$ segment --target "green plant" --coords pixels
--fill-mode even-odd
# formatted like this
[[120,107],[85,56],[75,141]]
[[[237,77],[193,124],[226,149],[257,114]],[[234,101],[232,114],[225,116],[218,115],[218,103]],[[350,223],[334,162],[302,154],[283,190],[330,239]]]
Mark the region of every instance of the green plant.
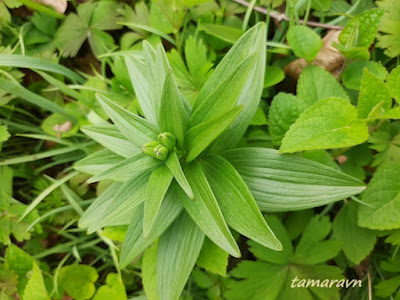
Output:
[[[106,226],[119,224],[121,219],[129,217],[131,221],[122,248],[120,264],[123,268],[158,238],[157,269],[158,292],[161,299],[178,299],[180,294],[201,250],[205,235],[214,243],[232,256],[240,257],[240,252],[228,226],[264,246],[277,251],[282,250],[282,246],[265,221],[257,205],[267,211],[282,211],[308,208],[339,200],[358,193],[364,189],[363,183],[335,170],[297,156],[281,155],[276,151],[259,148],[235,148],[252,119],[258,105],[263,85],[265,58],[264,49],[265,24],[258,24],[243,35],[227,54],[203,86],[192,107],[178,90],[162,45],[154,49],[146,43],[141,58],[126,56],[125,60],[132,80],[133,85],[145,118],[136,115],[119,106],[105,96],[98,94],[97,99],[115,125],[85,126],[82,131],[108,149],[96,152],[75,164],[75,169],[95,175],[88,182],[107,180],[115,181],[91,206],[80,219],[80,227],[87,227],[89,233]],[[321,191],[327,195],[321,199]],[[325,179],[319,179],[323,173]]]

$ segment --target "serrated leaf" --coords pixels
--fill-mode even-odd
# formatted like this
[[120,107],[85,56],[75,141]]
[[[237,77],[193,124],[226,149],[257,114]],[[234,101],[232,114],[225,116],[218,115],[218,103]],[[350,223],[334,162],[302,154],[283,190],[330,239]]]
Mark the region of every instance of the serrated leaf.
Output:
[[186,162],[190,162],[194,160],[205,149],[225,130],[231,125],[241,112],[243,108],[243,104],[235,107],[226,113],[225,113],[214,118],[189,129],[185,137],[185,143],[189,153],[186,158]]
[[385,230],[400,228],[400,211],[399,207],[400,203],[400,162],[393,162],[384,164],[378,168],[362,196],[362,200],[373,207],[373,208],[364,205],[360,206],[358,216],[358,223],[360,226],[372,229]]
[[323,44],[320,36],[308,27],[301,25],[296,25],[290,27],[287,33],[287,37],[288,43],[292,49],[295,55],[298,57],[304,58],[306,61],[311,62],[317,55]]
[[64,267],[60,269],[58,277],[58,282],[72,298],[79,300],[83,300],[91,298],[94,294],[96,289],[94,283],[98,279],[98,274],[95,268],[87,265],[70,265]]
[[123,135],[138,147],[141,148],[144,144],[152,141],[157,140],[157,136],[159,132],[159,129],[148,121],[128,111],[115,103],[106,97],[97,93],[95,98],[99,101],[103,108]]
[[328,203],[340,200],[359,193],[364,190],[364,184],[358,180],[334,169],[310,160],[299,157],[288,155],[282,155],[277,151],[272,149],[254,148],[239,148],[234,150],[226,151],[223,155],[235,168],[246,183],[256,200],[258,205],[262,211],[286,211],[299,210],[324,205]]
[[349,89],[358,90],[360,89],[361,82],[363,74],[365,68],[369,70],[373,75],[383,81],[386,77],[388,73],[385,67],[379,63],[374,61],[360,61],[356,60],[348,64],[342,74],[342,78],[344,86]]
[[124,158],[107,149],[103,149],[89,155],[83,159],[78,161],[74,164],[74,168],[79,171],[93,175],[97,175],[104,172],[108,169],[124,160]]
[[141,150],[138,146],[131,142],[119,131],[115,125],[97,126],[90,125],[88,126],[84,126],[81,130],[88,136],[95,140],[100,144],[117,154],[126,158],[130,157],[137,153]]
[[31,276],[28,282],[24,292],[23,299],[25,300],[29,300],[33,299],[38,300],[50,300],[50,298],[47,292],[46,288],[40,268],[38,267],[36,263],[33,263],[33,268]]
[[379,129],[372,133],[368,141],[371,145],[370,144],[370,148],[377,151],[377,153],[374,157],[374,162],[373,160],[372,166],[377,166],[383,163],[388,162],[392,162],[399,161],[400,157],[400,128],[398,122],[393,122],[391,123],[387,123],[380,127]]
[[315,66],[308,66],[301,72],[298,83],[297,88],[297,97],[305,102],[309,107],[318,101],[330,97],[336,97],[348,100],[348,97],[343,88],[331,74],[323,69],[319,67]]
[[375,286],[376,296],[383,297],[385,298],[390,296],[397,291],[400,285],[400,276],[396,276],[387,280],[384,280],[380,282]]
[[14,270],[17,275],[21,278],[25,278],[27,273],[31,270],[35,261],[36,260],[27,253],[18,247],[13,244],[10,244],[6,250],[5,259],[6,262],[10,268],[10,269]]
[[184,135],[188,128],[188,117],[185,108],[185,106],[180,95],[180,93],[175,83],[171,70],[166,76],[164,84],[163,91],[161,99],[161,104],[159,118],[159,125],[162,132],[170,132],[176,137],[178,145],[182,148],[184,141]]
[[271,136],[272,140],[276,145],[280,145],[283,137],[290,127],[297,119],[306,108],[306,105],[302,99],[300,99],[293,95],[281,92],[274,97],[270,106],[268,118],[269,124],[268,123],[269,132]]
[[386,84],[389,90],[391,96],[396,99],[397,103],[399,103],[400,105],[400,66],[399,66],[394,69],[391,72],[387,78]]
[[180,197],[181,200],[185,209],[200,228],[211,240],[227,252],[233,256],[238,257],[240,256],[240,251],[231,233],[228,228],[216,199],[209,184],[200,164],[196,160],[190,164],[185,166],[184,171],[187,179],[193,191],[195,199],[192,200],[185,196]]
[[92,300],[107,300],[111,299],[120,300],[126,300],[127,298],[124,284],[120,275],[113,273],[109,273],[107,276],[106,281],[106,285],[101,286],[97,291],[95,296]]
[[77,54],[83,43],[86,39],[87,35],[89,29],[87,24],[77,15],[73,13],[70,13],[59,28],[57,32],[56,38],[56,42],[57,48],[61,50],[64,56],[69,56],[73,57]]
[[91,183],[107,179],[110,179],[118,181],[125,181],[130,178],[135,174],[141,173],[145,171],[153,168],[157,166],[162,162],[145,154],[140,152],[135,155],[124,160],[114,165],[101,173],[94,176],[87,181]]
[[371,230],[358,226],[357,221],[358,204],[351,200],[350,202],[345,204],[337,215],[333,223],[333,237],[338,240],[342,241],[342,248],[347,258],[356,264],[359,264],[372,250],[376,242],[376,234]]
[[297,246],[293,257],[291,261],[298,264],[317,264],[322,263],[337,256],[337,255],[341,249],[341,245],[340,241],[331,239],[327,241],[323,241],[331,231],[331,224],[328,216],[322,217],[317,216],[312,218],[306,227]]
[[400,55],[400,26],[398,22],[400,18],[400,11],[399,2],[395,0],[387,0],[383,1],[378,1],[377,5],[386,10],[382,18],[381,22],[380,31],[383,33],[378,35],[378,41],[377,46],[381,48],[385,49],[385,54],[390,57],[395,57]]
[[281,250],[282,246],[265,221],[251,193],[246,184],[231,164],[223,158],[219,156],[212,156],[204,159],[201,163],[207,178],[225,219],[229,226],[242,234],[266,247],[276,250]]
[[222,276],[226,277],[226,271],[228,264],[228,260],[229,254],[227,253],[215,244],[208,238],[206,237],[204,241],[203,245],[196,263],[199,266],[209,271]]
[[159,211],[160,212],[153,225],[154,226],[145,240],[143,236],[143,205],[139,206],[138,209],[133,217],[128,229],[122,248],[120,260],[121,269],[125,267],[142,252],[164,233],[164,231],[168,228],[181,212],[183,208],[180,200],[178,199],[180,195],[176,193],[175,187],[172,187],[167,193]]
[[161,300],[171,300],[178,299],[194,266],[202,246],[204,238],[204,234],[186,213],[182,213],[171,226],[160,238],[158,247],[157,266],[157,277],[159,294]]
[[0,143],[5,142],[3,141],[7,141],[10,136],[9,132],[8,132],[6,127],[1,125],[0,126]]
[[160,208],[165,195],[171,183],[173,176],[168,167],[164,164],[163,164],[152,172],[147,183],[145,191],[145,196],[143,226],[143,234],[145,238],[146,238],[151,229]]
[[350,21],[341,32],[339,36],[339,40],[343,45],[351,47],[369,47],[374,40],[379,27],[380,21],[384,13],[384,9],[379,8],[368,10],[354,17]]
[[331,97],[319,101],[304,112],[300,116],[284,136],[280,150],[281,153],[289,153],[306,150],[340,148],[352,146],[359,144],[367,140],[369,134],[367,126],[364,121],[357,119],[357,112],[355,108],[345,100],[339,98]]
[[373,110],[376,105],[383,101],[381,108],[387,110],[391,108],[392,104],[392,100],[389,91],[383,82],[368,71],[368,69],[364,69],[364,74],[362,79],[361,84],[360,92],[357,105],[358,115],[359,118],[364,118],[370,117],[370,114]]
[[166,161],[166,164],[169,169],[173,175],[175,179],[179,185],[185,192],[188,197],[193,200],[194,198],[193,192],[184,174],[176,152],[175,151],[171,153]]

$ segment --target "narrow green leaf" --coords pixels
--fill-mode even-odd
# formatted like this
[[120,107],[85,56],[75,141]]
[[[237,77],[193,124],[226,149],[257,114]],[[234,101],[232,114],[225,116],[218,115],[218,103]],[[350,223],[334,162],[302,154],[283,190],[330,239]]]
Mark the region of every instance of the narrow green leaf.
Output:
[[0,66],[4,66],[34,69],[51,72],[63,75],[74,81],[78,83],[83,83],[84,79],[81,76],[60,64],[57,64],[45,59],[33,57],[14,54],[0,54]]
[[64,109],[64,108],[53,102],[37,94],[32,92],[25,88],[17,82],[16,82],[2,78],[0,78],[0,89],[5,91],[28,102],[29,103],[40,107],[44,110],[65,115],[69,115]]
[[143,234],[146,239],[152,227],[166,193],[171,183],[173,176],[168,167],[164,164],[163,164],[152,172],[147,183],[145,191],[145,196],[143,226]]
[[348,147],[363,143],[369,136],[367,124],[363,120],[357,119],[357,112],[355,108],[345,100],[339,98],[331,97],[319,101],[304,112],[300,116],[285,134],[280,149],[280,153],[289,153],[306,150],[328,149]]
[[187,213],[182,213],[171,226],[160,238],[158,247],[157,266],[157,277],[160,300],[174,300],[179,298],[199,255],[204,239],[204,235],[197,225],[192,220]]
[[133,143],[140,148],[146,143],[152,141],[157,140],[157,136],[159,132],[159,129],[148,121],[128,111],[115,103],[106,97],[96,93],[96,97],[108,115],[121,132],[123,134]]
[[202,160],[201,164],[207,177],[213,192],[217,200],[226,221],[228,225],[243,235],[259,243],[264,246],[278,251],[282,249],[282,245],[271,230],[267,224],[257,205],[255,200],[248,187],[239,174],[230,163],[220,156],[211,156]]
[[361,192],[365,189],[363,182],[356,179],[334,169],[313,161],[296,156],[279,154],[277,150],[258,148],[240,148],[228,151],[222,154],[235,168],[246,183],[256,200],[258,205],[262,211],[288,211],[305,209],[319,206],[343,199]]
[[186,210],[203,232],[216,244],[234,257],[240,257],[240,251],[231,233],[228,228],[216,199],[210,186],[200,165],[197,161],[195,161],[185,167],[184,170],[186,177],[193,191],[195,199],[194,201],[183,195],[181,190],[182,197],[180,198]]
[[105,226],[124,225],[125,220],[122,216],[128,215],[132,216],[136,207],[144,201],[146,184],[150,176],[150,172],[143,172],[143,173],[134,175],[117,190],[114,195],[111,195],[111,199],[107,201],[107,205],[102,206],[102,211],[98,210],[96,220],[89,225],[88,230],[88,234],[92,233]]
[[241,29],[225,25],[211,24],[203,23],[205,24],[200,24],[199,29],[205,31],[206,33],[216,37],[222,40],[231,44],[233,44],[243,35],[244,31]]
[[257,56],[254,54],[247,57],[237,65],[235,69],[224,77],[222,82],[215,86],[212,92],[205,97],[201,102],[197,101],[195,102],[190,119],[190,126],[191,128],[204,122],[214,118],[227,112],[236,106],[237,101],[249,75],[252,73],[257,62]]
[[24,219],[33,209],[35,209],[38,204],[51,193],[60,186],[69,180],[79,174],[77,173],[79,172],[71,172],[71,173],[60,179],[55,181],[54,183],[40,193],[30,204],[26,209],[23,214],[19,219],[20,221]]
[[166,161],[166,164],[169,169],[173,175],[175,179],[180,186],[185,192],[188,197],[193,200],[194,198],[193,192],[185,176],[182,169],[177,155],[176,152],[172,152]]
[[99,126],[88,125],[80,129],[85,133],[85,134],[93,139],[103,146],[117,154],[126,158],[138,153],[141,149],[136,145],[128,140],[118,129],[115,125]]
[[121,187],[124,184],[119,182],[114,182],[104,190],[100,196],[96,198],[96,199],[89,207],[84,213],[80,219],[78,225],[81,228],[88,228],[91,224],[96,223],[98,218],[99,214],[107,208],[113,200],[115,195]]
[[164,84],[162,96],[161,100],[161,104],[159,116],[159,125],[162,132],[169,132],[173,134],[177,139],[178,145],[182,148],[184,140],[184,135],[188,128],[188,117],[186,113],[185,107],[173,77],[171,70],[167,75]]
[[135,155],[120,162],[114,165],[110,168],[99,174],[94,176],[88,180],[88,183],[92,183],[106,179],[111,179],[119,181],[124,181],[132,177],[132,175],[136,173],[136,174],[148,169],[154,168],[162,162],[145,154],[141,152]]
[[185,140],[186,146],[189,152],[186,158],[186,162],[191,162],[219,136],[238,116],[243,109],[243,105],[235,107],[228,112],[218,116],[210,120],[193,127],[186,133]]
[[124,160],[124,158],[107,149],[102,149],[90,155],[79,161],[74,164],[74,168],[79,171],[93,175],[97,175],[105,171],[113,166],[118,163]]
[[322,40],[318,34],[308,27],[301,25],[296,25],[290,27],[287,33],[287,37],[288,43],[291,47],[295,55],[298,57],[304,58],[307,62],[311,62],[317,55],[323,44]]
[[158,290],[157,283],[157,263],[158,243],[154,243],[153,245],[145,250],[143,254],[142,263],[142,267],[141,271],[143,287],[144,290],[148,299],[149,300],[159,300]]
[[250,124],[258,108],[263,88],[266,62],[266,57],[265,53],[266,45],[266,27],[264,23],[258,23],[241,37],[224,57],[205,84],[200,93],[207,96],[214,87],[233,69],[246,57],[255,53],[257,60],[254,70],[246,78],[242,78],[246,83],[240,92],[240,96],[237,101],[237,105],[244,105],[244,108],[238,117],[218,138],[213,144],[211,148],[213,153],[218,153],[225,149],[231,148],[237,145],[240,141],[243,135]]
[[363,78],[362,78],[359,96],[357,105],[358,115],[359,118],[367,118],[373,110],[376,105],[383,101],[382,109],[386,110],[390,109],[392,105],[392,101],[389,90],[383,82],[372,74],[368,69],[364,68]]
[[175,40],[168,35],[160,31],[153,27],[135,23],[129,22],[125,23],[123,22],[121,23],[117,23],[131,28],[132,28],[146,31],[159,36],[162,38],[163,38],[169,42],[173,45],[176,46],[176,44]]
[[159,211],[160,212],[153,225],[152,229],[145,240],[143,236],[143,205],[140,205],[132,219],[131,223],[128,228],[121,252],[120,263],[121,268],[125,267],[142,252],[164,233],[165,230],[171,225],[181,212],[183,208],[181,203],[178,198],[180,196],[176,193],[175,188],[171,188],[167,193]]

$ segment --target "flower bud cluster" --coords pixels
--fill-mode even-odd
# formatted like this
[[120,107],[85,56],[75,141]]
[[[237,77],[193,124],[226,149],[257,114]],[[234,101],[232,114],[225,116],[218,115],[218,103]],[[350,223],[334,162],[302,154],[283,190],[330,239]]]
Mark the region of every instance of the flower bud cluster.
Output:
[[176,137],[172,134],[168,132],[165,132],[158,135],[158,141],[154,141],[144,144],[142,148],[142,152],[149,156],[156,158],[160,160],[166,160],[170,152],[174,150],[176,143]]

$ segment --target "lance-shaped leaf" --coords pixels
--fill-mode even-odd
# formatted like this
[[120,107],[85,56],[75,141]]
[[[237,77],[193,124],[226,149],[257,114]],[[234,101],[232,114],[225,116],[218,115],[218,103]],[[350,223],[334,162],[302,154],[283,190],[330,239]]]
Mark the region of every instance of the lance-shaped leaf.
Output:
[[357,109],[345,100],[333,97],[321,100],[302,113],[296,121],[286,133],[282,140],[282,144],[280,150],[281,153],[289,153],[306,150],[311,150],[340,148],[352,146],[363,143],[369,137],[368,128],[365,122],[357,118]]
[[191,162],[219,136],[235,119],[239,115],[243,108],[243,105],[235,107],[228,112],[218,116],[212,119],[198,125],[192,128],[186,133],[185,140],[186,146],[189,152],[186,158],[186,162]]
[[103,172],[124,160],[124,158],[107,149],[102,149],[86,157],[74,164],[74,168],[79,171],[93,175],[97,175]]
[[108,115],[121,132],[127,138],[138,147],[140,148],[146,143],[157,139],[157,135],[159,131],[157,127],[148,121],[128,111],[115,103],[106,97],[96,93],[96,97]]
[[161,105],[161,98],[165,77],[168,71],[169,67],[168,61],[162,45],[159,45],[155,51],[148,42],[144,41],[143,44],[143,59],[131,56],[126,56],[125,60],[134,90],[140,105],[146,118],[153,124],[157,124],[159,110]]
[[358,194],[364,190],[364,183],[350,176],[331,168],[316,162],[293,155],[282,155],[277,151],[272,149],[254,148],[238,148],[226,152],[222,155],[234,166],[246,183],[256,200],[258,205],[262,211],[286,211],[306,209],[323,205],[336,201],[344,199],[352,195]]
[[213,143],[212,150],[214,154],[222,150],[230,148],[234,146],[239,142],[257,110],[263,88],[265,68],[266,31],[266,27],[264,23],[259,23],[244,34],[232,47],[219,64],[205,84],[195,102],[201,103],[204,98],[212,92],[219,82],[223,81],[226,76],[231,73],[234,68],[236,68],[245,57],[254,54],[256,55],[256,62],[252,72],[241,78],[246,83],[240,91],[240,95],[237,101],[236,105],[244,105],[244,109],[240,115],[218,139]]
[[282,246],[267,224],[256,203],[256,202],[246,184],[231,164],[223,158],[219,156],[209,156],[201,162],[213,192],[217,200],[225,219],[230,227],[242,234],[266,247],[276,250],[281,250]]
[[120,224],[120,219],[122,215],[130,213],[131,214],[133,213],[133,209],[144,201],[146,184],[150,175],[150,171],[139,174],[137,174],[123,184],[119,188],[112,197],[107,206],[103,206],[101,211],[97,210],[97,219],[89,225],[88,232],[89,234],[94,232],[103,227],[113,225]]
[[101,195],[94,201],[84,213],[81,217],[78,224],[80,228],[88,228],[91,224],[96,223],[100,212],[104,211],[110,204],[113,200],[115,195],[123,184],[119,182],[115,182],[105,189]]
[[186,213],[182,213],[165,233],[161,236],[158,247],[157,266],[157,277],[160,300],[174,300],[178,299],[196,262],[203,244],[204,238],[203,233]]
[[146,186],[145,194],[144,213],[143,234],[146,239],[147,237],[156,217],[165,195],[171,183],[173,176],[168,167],[164,164],[163,164],[151,173],[148,182]]
[[137,173],[141,173],[142,171],[150,169],[155,167],[161,163],[160,161],[145,154],[141,152],[116,164],[111,167],[103,172],[99,174],[94,176],[88,180],[89,183],[93,183],[101,180],[110,179],[120,181],[124,181],[132,177],[133,174]]
[[193,200],[194,198],[193,192],[184,174],[182,169],[177,155],[175,151],[171,153],[166,161],[166,164],[169,169],[173,175],[175,179],[180,186],[185,192],[188,197]]
[[178,198],[179,196],[176,192],[174,187],[172,187],[167,193],[159,211],[159,213],[146,239],[143,236],[143,205],[140,205],[137,209],[128,228],[121,252],[120,263],[121,268],[125,267],[142,252],[164,233],[166,229],[170,226],[182,211],[183,207]]
[[162,132],[169,132],[175,135],[179,146],[183,147],[184,135],[187,130],[188,126],[188,118],[186,112],[185,106],[183,102],[183,98],[180,96],[178,88],[170,71],[167,75],[164,84],[163,92],[161,100],[161,106],[159,116],[159,125]]
[[182,195],[180,198],[186,210],[195,222],[206,235],[216,244],[234,257],[240,257],[240,251],[233,236],[228,228],[216,199],[201,167],[197,160],[188,165],[184,169],[185,175],[193,191],[195,199],[193,200],[190,199],[180,191]]
[[81,129],[85,134],[93,139],[108,149],[126,158],[131,157],[131,156],[140,152],[140,148],[136,145],[128,140],[118,129],[115,125],[101,126],[93,126],[89,125],[84,127]]
[[215,86],[211,93],[206,96],[201,102],[197,101],[195,102],[190,119],[190,126],[192,127],[214,118],[232,109],[236,104],[242,90],[246,83],[246,78],[252,73],[256,63],[257,63],[256,55],[253,54],[241,61],[232,72],[224,77],[222,82]]

